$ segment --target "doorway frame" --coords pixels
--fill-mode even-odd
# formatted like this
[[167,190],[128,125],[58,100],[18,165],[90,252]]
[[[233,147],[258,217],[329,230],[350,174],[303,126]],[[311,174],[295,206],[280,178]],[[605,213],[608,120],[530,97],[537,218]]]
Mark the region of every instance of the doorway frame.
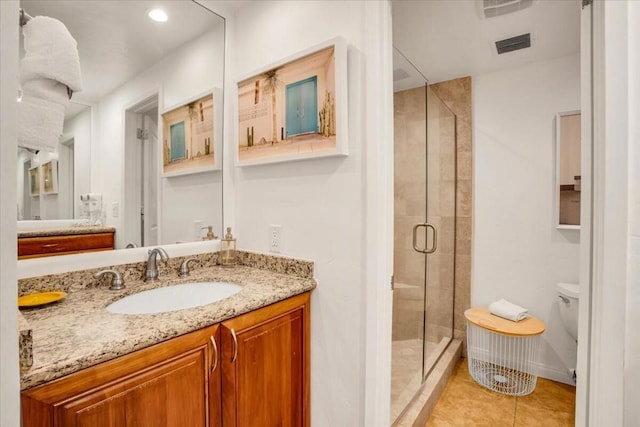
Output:
[[[160,112],[164,110],[163,95],[163,91],[161,86],[157,86],[152,89],[139,95],[123,107],[121,115],[123,124],[122,128],[121,165],[122,163],[121,178],[121,188],[119,212],[120,216],[120,224],[124,232],[120,233],[120,236],[117,241],[117,246],[123,247],[126,243],[125,234],[126,234],[125,219],[125,203],[127,194],[126,177],[127,166],[126,156],[127,158],[126,142],[129,138],[138,139],[135,134],[132,135],[127,125],[127,114],[137,107],[139,108],[143,103],[156,96],[158,113],[157,123],[160,124],[161,116]],[[162,240],[162,180],[160,172],[155,178],[158,197],[156,201],[157,221],[158,225],[157,236],[158,245]],[[155,163],[161,165],[162,163],[162,149],[156,150]]]
[[590,8],[591,41],[591,71],[590,104],[584,109],[592,114],[589,132],[592,137],[587,158],[583,155],[583,164],[591,175],[588,182],[592,191],[588,209],[583,210],[581,219],[588,219],[588,233],[581,233],[580,275],[581,287],[579,329],[579,342],[585,343],[578,346],[578,385],[576,411],[576,426],[623,425],[629,412],[636,408],[625,408],[625,352],[628,344],[625,339],[626,329],[631,326],[627,316],[626,300],[628,247],[629,161],[629,82],[630,78],[628,58],[629,24],[628,15],[629,1],[610,2],[597,1],[583,8]]
[[[71,172],[69,175],[71,179],[72,183],[70,190],[71,214],[71,218],[73,219],[77,218],[77,209],[78,207],[76,199],[77,191],[75,156],[75,137],[72,135],[67,138],[59,142],[58,146],[64,146],[65,148],[64,155],[60,148],[58,150],[58,164],[59,170],[62,157],[66,157],[65,162],[70,161],[71,168]],[[60,193],[64,193],[62,190],[62,182],[59,185],[59,193],[58,197],[60,201]]]

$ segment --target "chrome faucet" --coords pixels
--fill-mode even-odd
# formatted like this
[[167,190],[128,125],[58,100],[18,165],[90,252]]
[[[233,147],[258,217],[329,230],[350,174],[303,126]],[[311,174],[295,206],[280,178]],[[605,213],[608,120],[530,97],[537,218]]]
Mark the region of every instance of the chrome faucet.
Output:
[[157,263],[157,256],[160,255],[162,261],[166,262],[169,258],[167,253],[162,247],[159,247],[149,250],[148,254],[147,267],[146,272],[145,281],[157,280],[158,276]]
[[96,273],[94,277],[98,279],[107,274],[112,276],[111,284],[109,288],[111,290],[119,290],[124,289],[124,282],[119,272],[114,270],[106,269],[108,270],[103,270]]
[[190,276],[189,263],[198,261],[194,258],[188,258],[181,264],[179,272],[179,276],[182,277]]

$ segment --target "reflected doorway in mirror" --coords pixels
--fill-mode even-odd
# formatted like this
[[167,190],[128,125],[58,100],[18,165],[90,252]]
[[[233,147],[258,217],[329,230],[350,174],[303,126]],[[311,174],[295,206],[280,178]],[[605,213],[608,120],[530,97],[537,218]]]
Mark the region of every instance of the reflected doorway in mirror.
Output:
[[[125,112],[125,132],[124,180],[127,184],[124,189],[124,201],[122,205],[122,227],[119,231],[125,242],[134,244],[140,247],[158,244],[160,215],[159,210],[160,141],[158,137],[159,127],[159,108],[160,92],[159,88],[151,93],[142,97],[126,107]],[[119,217],[120,206],[112,204],[112,217]]]

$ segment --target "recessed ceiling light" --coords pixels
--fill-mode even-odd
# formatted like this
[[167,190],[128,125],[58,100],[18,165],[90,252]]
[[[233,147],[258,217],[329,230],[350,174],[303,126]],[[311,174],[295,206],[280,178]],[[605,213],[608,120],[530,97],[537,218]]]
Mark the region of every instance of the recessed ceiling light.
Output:
[[168,15],[161,9],[154,9],[148,12],[148,16],[153,20],[157,22],[166,22],[168,19]]

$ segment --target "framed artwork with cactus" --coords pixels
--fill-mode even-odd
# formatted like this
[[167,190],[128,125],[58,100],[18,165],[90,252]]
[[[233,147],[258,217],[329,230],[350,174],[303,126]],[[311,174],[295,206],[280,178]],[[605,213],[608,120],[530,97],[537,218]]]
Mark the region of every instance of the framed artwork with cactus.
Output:
[[167,108],[161,113],[162,121],[161,131],[162,171],[163,178],[210,171],[221,170],[222,162],[222,152],[221,148],[222,134],[222,90],[215,89],[191,98],[177,105]]
[[345,39],[335,38],[264,67],[238,80],[236,166],[246,166],[324,157],[348,155],[347,48]]

